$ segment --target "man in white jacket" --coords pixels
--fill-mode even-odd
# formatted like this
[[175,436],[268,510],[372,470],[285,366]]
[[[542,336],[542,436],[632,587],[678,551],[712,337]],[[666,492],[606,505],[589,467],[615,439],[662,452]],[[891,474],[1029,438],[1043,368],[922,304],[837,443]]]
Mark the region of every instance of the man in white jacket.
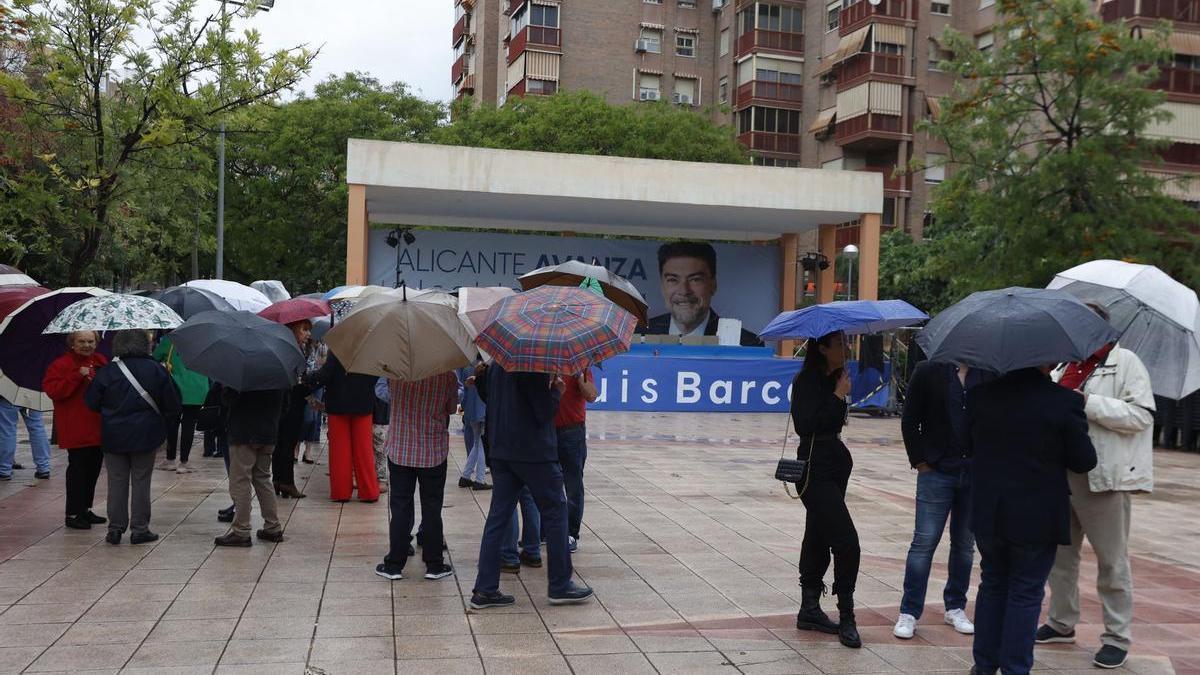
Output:
[[[1049,579],[1051,597],[1048,621],[1037,632],[1038,644],[1075,642],[1075,626],[1080,616],[1078,580],[1082,540],[1085,535],[1095,551],[1098,563],[1097,589],[1102,606],[1105,629],[1093,663],[1100,668],[1117,668],[1124,664],[1130,646],[1133,611],[1132,582],[1128,550],[1132,492],[1149,492],[1153,490],[1152,446],[1154,401],[1149,374],[1138,356],[1113,342],[1084,362],[1068,364],[1055,371],[1052,377],[1062,385],[1080,392],[1085,398],[1085,410],[1089,423],[1089,433],[1099,460],[1096,468],[1086,475],[1067,473],[1071,494],[1071,545],[1059,547]],[[1108,315],[1101,307],[1092,308],[1107,321]]]

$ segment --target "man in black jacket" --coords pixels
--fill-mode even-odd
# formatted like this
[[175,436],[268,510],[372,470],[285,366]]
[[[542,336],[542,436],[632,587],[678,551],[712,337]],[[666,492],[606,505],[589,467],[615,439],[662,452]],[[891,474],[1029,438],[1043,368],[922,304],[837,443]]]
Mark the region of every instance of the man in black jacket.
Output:
[[471,608],[480,609],[513,605],[516,598],[499,592],[500,551],[521,490],[528,486],[541,514],[542,529],[547,543],[549,602],[556,605],[586,602],[593,594],[592,589],[575,585],[571,579],[573,571],[568,544],[567,509],[562,470],[558,460],[557,441],[554,423],[564,385],[560,378],[538,373],[509,373],[498,364],[493,364],[482,378],[477,377],[476,385],[486,387],[487,422],[493,483],[492,497],[482,537],[477,577],[470,602]]
[[1070,543],[1070,510],[1067,471],[1086,473],[1097,464],[1096,452],[1089,437],[1083,397],[1051,382],[1048,367],[1017,370],[972,391],[967,405],[973,464],[972,524],[981,556],[981,579],[976,601],[974,653],[975,672],[988,675],[1000,669],[1005,675],[1020,675],[1031,672],[1034,639],[1048,575],[1054,562],[1057,546]]
[[923,611],[932,561],[948,521],[950,525],[950,550],[947,581],[943,596],[945,610],[944,621],[963,634],[972,634],[975,628],[965,613],[968,589],[973,565],[974,538],[970,528],[971,465],[966,408],[968,390],[990,379],[982,372],[957,365],[924,361],[914,370],[907,389],[902,420],[903,437],[910,464],[918,472],[914,535],[907,557],[900,613],[892,634],[901,639],[911,639]]

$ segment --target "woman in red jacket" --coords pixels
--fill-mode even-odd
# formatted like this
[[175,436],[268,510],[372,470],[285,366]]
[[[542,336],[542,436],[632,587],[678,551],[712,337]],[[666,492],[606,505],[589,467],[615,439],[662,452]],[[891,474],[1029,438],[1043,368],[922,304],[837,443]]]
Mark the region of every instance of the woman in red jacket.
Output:
[[96,351],[99,335],[91,331],[81,331],[68,335],[68,351],[52,363],[47,370],[43,383],[43,391],[54,401],[54,422],[56,426],[58,445],[68,451],[68,467],[66,473],[66,526],[75,529],[90,529],[92,525],[105,523],[106,519],[91,512],[96,485],[101,469],[103,458],[101,443],[101,417],[84,403],[84,395],[99,369],[108,363],[107,359]]

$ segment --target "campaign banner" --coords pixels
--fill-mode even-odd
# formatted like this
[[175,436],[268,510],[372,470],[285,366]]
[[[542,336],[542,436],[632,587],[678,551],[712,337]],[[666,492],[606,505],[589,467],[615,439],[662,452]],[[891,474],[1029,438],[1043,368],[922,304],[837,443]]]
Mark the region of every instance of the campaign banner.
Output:
[[[517,278],[537,268],[573,260],[599,264],[630,280],[649,302],[649,317],[659,317],[659,332],[668,332],[670,317],[669,298],[680,289],[669,285],[659,271],[658,252],[664,241],[641,239],[609,239],[585,236],[552,236],[454,230],[413,230],[414,240],[411,245],[400,241],[395,249],[386,243],[388,229],[372,229],[369,236],[368,283],[392,287],[398,276],[411,288],[478,286],[518,287]],[[692,287],[701,314],[740,319],[744,328],[756,333],[778,314],[780,303],[780,257],[778,244],[713,243],[717,265],[710,282]]]

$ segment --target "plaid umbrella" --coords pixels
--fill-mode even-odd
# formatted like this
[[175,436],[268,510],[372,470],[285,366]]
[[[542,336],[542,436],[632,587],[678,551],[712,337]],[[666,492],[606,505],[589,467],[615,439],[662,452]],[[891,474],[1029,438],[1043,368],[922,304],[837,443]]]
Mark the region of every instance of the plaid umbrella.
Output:
[[[628,280],[597,264],[587,264],[577,260],[570,260],[560,264],[539,268],[520,277],[519,281],[523,289],[528,290],[544,285],[565,286],[573,287],[583,285],[589,278],[598,286],[603,294],[619,306],[633,313],[639,324],[643,325],[647,322],[648,304],[636,287]],[[590,282],[584,287],[593,287]]]
[[542,286],[502,300],[493,307],[485,328],[476,339],[476,343],[490,354],[504,369],[515,372],[537,372],[561,374],[580,373],[593,364],[629,350],[637,320],[634,315],[605,298],[578,287]]

